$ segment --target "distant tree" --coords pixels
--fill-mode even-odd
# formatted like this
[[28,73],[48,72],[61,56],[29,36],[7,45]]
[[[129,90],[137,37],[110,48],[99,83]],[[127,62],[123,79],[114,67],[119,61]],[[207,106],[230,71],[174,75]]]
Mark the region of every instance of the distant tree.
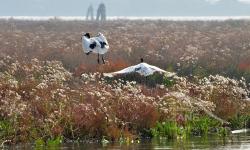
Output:
[[88,21],[90,17],[90,20],[94,20],[94,10],[92,5],[91,4],[88,8],[86,18]]
[[97,16],[96,20],[99,21],[99,20],[104,21],[106,20],[106,7],[104,3],[101,3],[98,8],[97,12]]

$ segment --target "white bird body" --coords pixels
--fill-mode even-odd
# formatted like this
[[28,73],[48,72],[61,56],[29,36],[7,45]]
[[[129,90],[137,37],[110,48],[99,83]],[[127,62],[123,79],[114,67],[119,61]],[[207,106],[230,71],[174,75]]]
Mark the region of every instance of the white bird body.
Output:
[[[103,55],[104,54],[108,52],[109,46],[109,45],[106,38],[105,37],[102,33],[99,33],[97,37],[88,38],[87,36],[83,36],[82,39],[82,46],[85,54],[86,53],[92,52],[94,53]],[[91,44],[96,44],[95,46],[91,48]],[[103,43],[103,47],[102,45]]]
[[166,76],[170,77],[175,75],[175,73],[170,73],[163,70],[155,66],[150,65],[146,63],[140,63],[140,64],[128,67],[122,70],[116,72],[110,73],[105,73],[104,76],[111,77],[115,76],[116,75],[127,74],[132,73],[136,73],[134,72],[138,73],[143,76],[148,76],[154,74],[155,72],[164,73],[168,73],[168,75]]
[[98,33],[98,36],[94,37],[90,37],[89,33],[87,33],[82,36],[82,46],[84,53],[88,55],[93,52],[94,53],[98,54],[98,64],[99,62],[99,54],[103,55],[102,56],[103,63],[105,63],[103,57],[104,54],[108,52],[109,48],[109,46],[108,42],[106,38],[102,33]]

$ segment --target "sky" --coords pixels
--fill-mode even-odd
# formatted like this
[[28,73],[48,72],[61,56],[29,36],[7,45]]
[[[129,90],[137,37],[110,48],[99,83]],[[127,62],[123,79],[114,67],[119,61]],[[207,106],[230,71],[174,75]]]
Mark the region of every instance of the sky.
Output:
[[91,3],[96,11],[99,3],[103,2],[106,4],[108,16],[250,16],[250,0],[2,0],[0,7],[0,16],[85,16],[88,7]]

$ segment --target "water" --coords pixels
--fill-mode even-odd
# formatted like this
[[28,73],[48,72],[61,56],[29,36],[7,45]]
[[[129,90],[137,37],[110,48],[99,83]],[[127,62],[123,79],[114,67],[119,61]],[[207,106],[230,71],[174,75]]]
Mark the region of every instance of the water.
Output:
[[[70,143],[64,144],[57,148],[55,149],[94,149],[110,149],[114,150],[121,149],[142,149],[140,150],[149,149],[161,150],[170,149],[180,149],[187,150],[192,149],[203,150],[201,149],[208,150],[229,150],[227,149],[234,150],[249,150],[250,148],[250,133],[248,132],[249,133],[233,134],[226,138],[218,137],[220,136],[199,137],[193,137],[188,140],[170,140],[170,141],[164,138],[156,138],[152,140],[146,140],[139,143],[130,144],[110,143],[106,144],[96,143],[83,144],[85,143]],[[27,144],[28,145],[22,145],[16,146],[10,149],[34,149],[35,147],[31,145]]]
[[[250,16],[155,16],[151,17],[147,16],[110,16],[106,19],[111,20],[121,20],[119,19],[126,20],[157,20],[176,21],[217,21],[236,20],[250,20]],[[86,20],[86,17],[82,16],[0,16],[0,19],[7,20],[13,19],[20,20],[45,21],[50,20],[57,19],[65,21],[81,21]]]

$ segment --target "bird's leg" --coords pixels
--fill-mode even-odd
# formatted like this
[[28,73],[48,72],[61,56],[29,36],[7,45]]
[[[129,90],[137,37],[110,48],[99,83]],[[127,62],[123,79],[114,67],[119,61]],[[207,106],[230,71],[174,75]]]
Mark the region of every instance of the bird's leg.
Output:
[[99,56],[99,52],[98,54],[98,60],[97,58],[98,64],[100,64]]
[[104,65],[105,64],[104,57],[103,56],[105,55],[102,55],[102,60]]

